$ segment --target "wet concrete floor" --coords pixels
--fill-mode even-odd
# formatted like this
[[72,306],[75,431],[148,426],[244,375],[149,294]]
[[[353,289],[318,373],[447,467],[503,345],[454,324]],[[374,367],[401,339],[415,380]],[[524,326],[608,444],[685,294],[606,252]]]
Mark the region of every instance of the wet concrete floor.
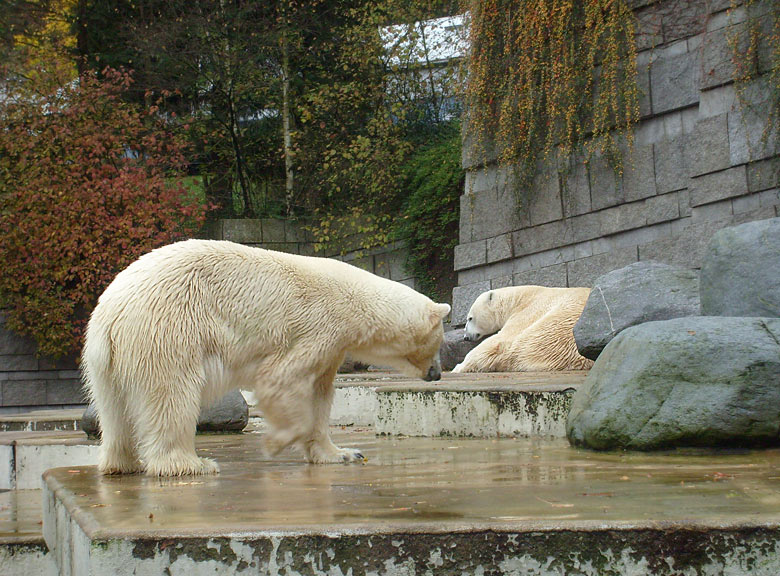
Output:
[[133,476],[100,477],[94,467],[62,468],[47,472],[49,483],[87,532],[104,536],[233,535],[257,531],[358,532],[400,528],[426,530],[466,530],[499,527],[549,528],[566,527],[677,525],[715,527],[754,525],[780,526],[780,450],[723,451],[687,450],[663,453],[598,453],[571,448],[564,439],[488,439],[375,437],[371,429],[334,429],[336,443],[361,449],[368,459],[365,464],[335,465],[309,465],[291,451],[271,460],[261,453],[261,428],[239,435],[207,435],[198,437],[199,454],[216,458],[222,469],[217,476],[161,479]]
[[41,532],[42,528],[41,497],[41,490],[1,490],[0,495],[0,544],[38,540],[42,540]]

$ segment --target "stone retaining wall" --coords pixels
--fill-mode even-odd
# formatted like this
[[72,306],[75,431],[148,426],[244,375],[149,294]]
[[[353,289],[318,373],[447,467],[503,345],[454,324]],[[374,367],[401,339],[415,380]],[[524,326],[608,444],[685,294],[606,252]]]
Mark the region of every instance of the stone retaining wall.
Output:
[[67,358],[56,361],[45,357],[38,357],[36,345],[31,339],[19,336],[5,327],[4,314],[0,310],[0,409],[4,412],[13,412],[38,406],[61,407],[82,404],[86,401],[81,390],[80,375],[74,358]]
[[316,252],[314,239],[302,223],[272,219],[224,219],[213,224],[209,232],[210,238],[227,240],[253,246],[301,255],[329,257],[342,260],[380,276],[415,287],[414,277],[406,271],[404,266],[407,254],[404,242],[398,242],[368,250],[359,249],[358,242],[347,242],[347,252],[342,255],[335,249],[328,249]]
[[[635,132],[635,144],[621,179],[600,157],[587,164],[577,157],[563,172],[546,165],[540,169],[526,205],[517,210],[511,172],[489,160],[485,165],[471,141],[464,142],[463,164],[467,171],[465,190],[461,198],[460,239],[454,254],[459,286],[453,290],[453,325],[463,324],[470,305],[482,291],[510,285],[588,286],[601,274],[639,260],[654,260],[698,269],[704,247],[715,232],[727,225],[778,216],[780,162],[777,127],[764,136],[769,108],[768,74],[771,59],[767,42],[772,20],[759,15],[769,9],[771,0],[756,3],[749,15],[743,6],[731,11],[727,0],[663,0],[659,2],[635,1],[640,28],[637,38],[641,120]],[[736,98],[730,37],[744,38],[748,17],[756,17],[763,29],[757,57],[758,79],[748,86],[741,101]]]

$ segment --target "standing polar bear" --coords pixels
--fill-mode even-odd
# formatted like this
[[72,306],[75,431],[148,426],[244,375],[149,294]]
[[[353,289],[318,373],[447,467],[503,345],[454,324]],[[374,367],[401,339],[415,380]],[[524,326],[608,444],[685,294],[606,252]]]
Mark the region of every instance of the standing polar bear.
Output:
[[339,448],[331,442],[328,425],[336,372],[347,351],[355,360],[392,366],[409,375],[431,381],[441,377],[438,351],[443,337],[442,319],[451,311],[448,304],[437,304],[407,286],[379,277],[339,261],[280,253],[221,241],[189,240],[164,247],[146,254],[122,271],[102,294],[88,324],[82,362],[86,390],[95,404],[103,434],[98,467],[103,474],[144,472],[153,476],[217,473],[216,462],[196,456],[194,440],[199,410],[236,387],[254,390],[270,428],[265,437],[267,451],[273,455],[289,445],[297,445],[310,463],[347,462],[363,458],[358,450]]
[[582,313],[590,292],[590,288],[554,288],[539,286],[519,286],[491,290],[480,295],[469,310],[464,339],[476,341],[485,336],[490,336],[467,354],[463,361],[454,368],[452,372],[552,371],[589,369],[594,363],[578,354],[572,328]]

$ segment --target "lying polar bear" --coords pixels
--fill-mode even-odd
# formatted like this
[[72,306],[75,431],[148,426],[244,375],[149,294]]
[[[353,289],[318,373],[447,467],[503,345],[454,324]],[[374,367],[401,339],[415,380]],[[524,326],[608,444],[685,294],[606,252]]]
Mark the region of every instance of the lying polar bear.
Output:
[[550,371],[588,369],[594,363],[578,353],[573,333],[573,327],[580,316],[590,293],[590,288],[554,288],[539,286],[520,286],[495,289],[481,294],[470,308],[465,329],[465,339],[476,341],[486,336],[485,340],[467,354],[463,361],[454,368],[453,372]]
[[253,388],[269,427],[264,439],[268,451],[273,455],[289,445],[297,445],[311,463],[346,462],[362,459],[359,450],[336,447],[329,437],[329,416],[334,392],[333,379],[347,352],[355,359],[394,367],[410,376],[436,381],[441,375],[439,351],[443,336],[442,319],[451,311],[448,304],[438,304],[402,284],[381,278],[340,261],[281,253],[222,241],[190,240],[163,247],[146,254],[122,271],[102,294],[88,324],[82,362],[86,390],[96,406],[103,437],[97,469],[104,474],[144,472],[153,476],[217,473],[217,463],[196,455],[194,440],[199,410],[234,388]]

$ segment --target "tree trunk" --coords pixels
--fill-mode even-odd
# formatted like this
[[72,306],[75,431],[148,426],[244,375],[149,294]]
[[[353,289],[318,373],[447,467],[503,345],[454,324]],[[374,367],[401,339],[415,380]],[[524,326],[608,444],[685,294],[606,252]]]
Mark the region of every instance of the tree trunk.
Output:
[[290,113],[290,77],[289,48],[286,35],[285,33],[282,40],[283,45],[282,64],[282,79],[283,99],[282,114],[285,169],[285,192],[286,212],[288,217],[291,216],[294,191],[294,176],[292,156],[291,122]]

